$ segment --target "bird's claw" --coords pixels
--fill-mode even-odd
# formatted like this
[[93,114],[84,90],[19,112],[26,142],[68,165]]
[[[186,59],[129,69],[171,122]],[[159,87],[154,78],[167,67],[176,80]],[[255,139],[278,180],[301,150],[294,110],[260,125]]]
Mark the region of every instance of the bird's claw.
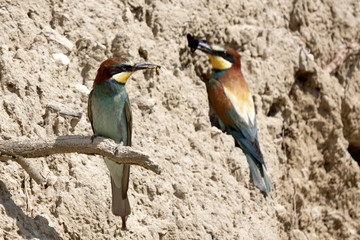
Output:
[[116,156],[119,152],[119,149],[124,146],[124,143],[122,142],[121,141],[115,149],[115,154]]
[[91,136],[91,142],[93,143],[95,139],[97,136],[98,135],[94,134]]
[[127,230],[126,224],[127,216],[121,216],[122,220],[122,230]]

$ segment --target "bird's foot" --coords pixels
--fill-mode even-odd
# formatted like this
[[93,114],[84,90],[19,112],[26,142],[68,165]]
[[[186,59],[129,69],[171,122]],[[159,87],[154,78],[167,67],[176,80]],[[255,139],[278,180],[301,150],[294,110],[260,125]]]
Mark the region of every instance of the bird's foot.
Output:
[[98,135],[94,134],[91,136],[91,142],[93,143],[95,139],[97,136]]
[[127,230],[126,224],[127,216],[121,216],[122,220],[122,230]]
[[115,151],[115,155],[117,155],[119,153],[120,149],[120,148],[124,146],[124,143],[122,142],[120,142],[116,148]]

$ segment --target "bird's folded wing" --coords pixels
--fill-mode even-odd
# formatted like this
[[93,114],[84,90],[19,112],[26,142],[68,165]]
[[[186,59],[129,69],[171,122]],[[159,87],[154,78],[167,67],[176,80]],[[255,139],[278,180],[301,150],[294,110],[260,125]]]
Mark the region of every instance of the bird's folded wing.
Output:
[[250,99],[245,96],[245,98],[241,98],[234,94],[233,91],[229,91],[224,85],[224,92],[233,106],[227,110],[227,113],[234,123],[233,125],[228,127],[230,132],[236,139],[240,145],[242,145],[244,151],[246,151],[256,159],[256,160],[265,165],[258,141],[257,128],[256,118],[255,111],[251,95],[249,94]]
[[93,123],[92,112],[91,105],[93,90],[91,90],[91,91],[88,98],[88,117],[91,124],[91,125],[93,132],[94,133],[95,133]]

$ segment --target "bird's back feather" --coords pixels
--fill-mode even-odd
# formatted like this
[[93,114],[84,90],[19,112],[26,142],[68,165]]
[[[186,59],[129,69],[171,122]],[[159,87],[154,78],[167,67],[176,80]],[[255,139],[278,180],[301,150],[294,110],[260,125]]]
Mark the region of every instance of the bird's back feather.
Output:
[[212,106],[225,125],[227,132],[231,134],[235,139],[237,143],[243,151],[247,158],[254,184],[268,195],[271,189],[271,185],[270,180],[266,172],[266,168],[265,164],[258,140],[256,116],[252,97],[248,88],[241,74],[236,74],[235,69],[231,69],[217,80],[212,78],[207,84],[209,99]]

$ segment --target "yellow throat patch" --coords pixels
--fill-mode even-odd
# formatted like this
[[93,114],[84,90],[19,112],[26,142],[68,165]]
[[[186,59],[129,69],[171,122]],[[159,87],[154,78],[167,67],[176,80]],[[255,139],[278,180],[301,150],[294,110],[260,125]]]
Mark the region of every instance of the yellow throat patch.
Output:
[[212,66],[213,69],[222,70],[231,68],[232,65],[231,62],[230,62],[219,56],[215,56],[208,54],[209,57],[211,62]]
[[123,72],[116,74],[112,76],[113,79],[120,83],[121,83],[125,84],[130,76],[134,73],[132,72]]

